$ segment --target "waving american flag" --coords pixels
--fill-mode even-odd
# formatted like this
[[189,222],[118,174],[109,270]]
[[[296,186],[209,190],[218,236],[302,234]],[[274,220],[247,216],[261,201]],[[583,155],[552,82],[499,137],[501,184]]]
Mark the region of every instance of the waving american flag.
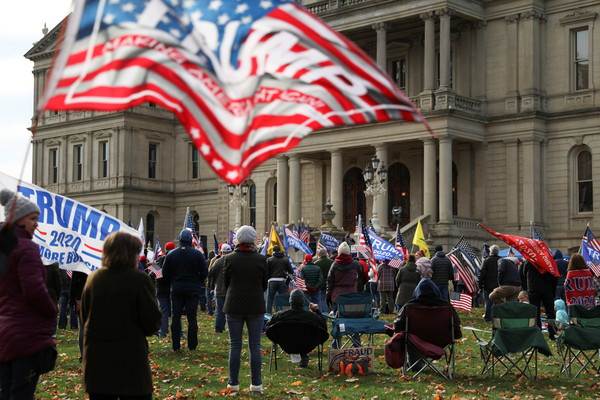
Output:
[[40,101],[40,110],[122,110],[148,101],[156,103],[174,112],[207,162],[220,177],[231,183],[240,184],[255,166],[274,155],[295,147],[310,131],[341,125],[381,122],[393,120],[424,121],[418,111],[378,66],[359,48],[292,0],[76,0],[74,10],[68,21],[66,33],[44,95]]

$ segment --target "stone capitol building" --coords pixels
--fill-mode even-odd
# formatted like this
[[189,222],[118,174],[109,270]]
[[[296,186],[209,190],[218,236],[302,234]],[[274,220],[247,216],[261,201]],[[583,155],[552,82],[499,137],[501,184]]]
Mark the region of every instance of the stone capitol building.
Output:
[[[221,242],[236,225],[253,224],[261,236],[275,220],[279,225],[302,221],[317,229],[324,223],[322,213],[328,206],[336,213],[332,223],[341,230],[354,232],[355,216],[376,217],[375,224],[392,236],[399,221],[409,247],[416,223],[421,220],[431,245],[441,244],[448,250],[463,234],[475,247],[499,241],[476,226],[481,223],[498,232],[529,237],[531,221],[552,249],[560,248],[565,254],[578,250],[587,223],[600,235],[600,93],[594,83],[600,80],[600,38],[594,25],[600,22],[600,0],[305,0],[300,3],[334,29],[351,39],[378,63],[424,115],[436,136],[432,136],[421,123],[396,122],[342,127],[315,132],[304,138],[296,148],[257,167],[246,182],[247,194],[231,196],[227,184],[216,176],[198,153],[184,129],[172,113],[151,103],[118,112],[76,111],[62,112],[44,111],[33,139],[33,183],[97,208],[135,226],[143,218],[148,242],[152,245],[157,234],[163,244],[178,238],[188,206],[201,235],[208,236],[208,250],[212,249],[213,230]],[[36,105],[47,77],[63,22],[45,34],[24,56],[33,62],[34,96]],[[383,194],[367,196],[363,170],[375,155],[388,171]]]

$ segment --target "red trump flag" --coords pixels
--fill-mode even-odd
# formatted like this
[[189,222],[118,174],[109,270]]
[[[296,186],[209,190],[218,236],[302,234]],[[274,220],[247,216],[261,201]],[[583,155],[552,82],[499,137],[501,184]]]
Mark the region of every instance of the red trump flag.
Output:
[[234,184],[240,184],[256,166],[275,155],[293,148],[312,131],[341,125],[364,124],[397,120],[425,122],[418,111],[384,72],[357,46],[291,0],[268,0],[257,2],[238,0],[188,1],[162,0],[76,0],[74,10],[68,20],[64,40],[58,52],[39,110],[121,110],[147,102],[159,104],[175,114],[211,168],[223,179]]
[[501,234],[491,230],[479,223],[480,227],[503,241],[518,251],[542,273],[548,272],[555,276],[559,276],[558,267],[550,252],[548,247],[545,242],[538,240],[512,235]]

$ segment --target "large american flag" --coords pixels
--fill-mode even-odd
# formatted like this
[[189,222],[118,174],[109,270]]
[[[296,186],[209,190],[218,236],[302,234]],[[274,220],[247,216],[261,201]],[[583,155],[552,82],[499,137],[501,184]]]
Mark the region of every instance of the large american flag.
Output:
[[593,272],[596,276],[600,276],[600,243],[591,230],[588,225],[582,239],[581,253],[585,260],[588,266]]
[[368,252],[367,262],[369,266],[369,269],[374,271],[375,276],[377,276],[377,268],[375,259],[372,248],[372,243],[365,224],[364,220],[359,214],[358,219],[360,227],[359,245],[365,247]]
[[373,123],[395,120],[421,121],[429,128],[418,111],[376,63],[357,46],[291,0],[197,0],[76,0],[47,88],[40,102],[39,110],[122,110],[148,101],[156,103],[175,113],[207,162],[220,177],[234,184],[241,184],[252,169],[270,157],[295,147],[310,131],[341,125]]
[[408,255],[408,250],[399,226],[399,224],[397,224],[396,235],[395,247],[402,253],[404,259],[406,259]]

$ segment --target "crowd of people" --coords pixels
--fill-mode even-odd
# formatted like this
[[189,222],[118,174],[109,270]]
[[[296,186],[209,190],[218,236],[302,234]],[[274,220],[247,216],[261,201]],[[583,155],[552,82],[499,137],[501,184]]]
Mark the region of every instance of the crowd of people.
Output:
[[[353,252],[351,244],[344,240],[332,254],[321,248],[315,259],[308,254],[297,268],[277,245],[270,256],[261,255],[256,247],[257,235],[253,227],[243,226],[237,230],[235,247],[223,242],[216,253],[206,257],[194,248],[190,231],[185,229],[180,233],[177,246],[172,242],[165,244],[165,253],[148,266],[139,257],[143,245],[138,238],[123,232],[114,232],[105,239],[101,267],[89,275],[75,271],[71,274],[55,265],[44,266],[33,238],[40,212],[36,204],[7,190],[1,190],[0,199],[12,224],[2,224],[0,235],[0,399],[33,399],[39,375],[52,369],[56,356],[55,340],[56,329],[78,329],[84,388],[92,399],[152,399],[152,383],[146,336],[171,337],[172,351],[180,351],[183,337],[190,351],[198,347],[197,309],[214,313],[214,333],[227,333],[229,341],[229,365],[228,392],[239,392],[244,326],[247,337],[251,375],[249,392],[262,393],[261,336],[265,328],[265,314],[271,318],[267,326],[299,318],[326,330],[324,315],[337,312],[337,297],[343,293],[371,292],[374,307],[382,313],[402,313],[402,306],[419,301],[433,293],[438,301],[448,302],[450,289],[461,290],[461,283],[455,280],[454,267],[440,245],[436,247],[435,255],[429,260],[421,251],[408,255],[399,269],[386,262],[373,263]],[[538,324],[543,309],[548,320],[564,321],[565,305],[578,304],[590,307],[598,303],[597,281],[580,254],[572,254],[568,262],[558,250],[554,253],[560,277],[540,270],[526,260],[499,256],[499,248],[494,244],[479,273],[480,294],[474,293],[474,303],[480,298],[485,306],[484,320],[489,321],[492,304],[508,301],[526,301],[538,307]],[[296,290],[291,297],[292,311],[274,312],[274,296],[293,290],[295,275],[304,280],[304,293]],[[308,366],[308,354],[301,354],[299,360],[302,367]],[[549,324],[550,339],[556,336],[555,325]],[[187,332],[182,332],[182,317],[187,319]],[[304,301],[309,304],[309,310],[303,310]]]

